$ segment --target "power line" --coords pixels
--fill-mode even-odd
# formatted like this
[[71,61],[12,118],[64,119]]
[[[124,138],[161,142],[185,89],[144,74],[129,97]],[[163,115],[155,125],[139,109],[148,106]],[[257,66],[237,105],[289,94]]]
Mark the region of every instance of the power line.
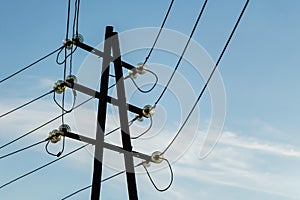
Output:
[[86,144],[82,146],[62,156],[56,159],[41,166],[29,172],[14,179],[0,186],[0,189],[5,187],[25,177],[42,169],[62,159],[80,150],[89,145],[90,144]]
[[143,165],[144,168],[152,184],[155,188],[157,191],[162,192],[163,192],[169,189],[171,186],[172,185],[174,176],[173,171],[171,165],[167,159],[163,158],[163,161],[164,159],[167,163],[170,170],[170,181],[168,185],[164,188],[163,189],[159,189],[154,182],[148,170],[147,171],[147,167]]
[[18,110],[38,100],[52,93],[54,90],[52,90],[48,92],[28,102],[24,104],[9,111],[1,115],[0,114],[0,118],[1,118]]
[[49,140],[48,138],[43,140],[28,146],[15,151],[2,156],[0,156],[0,159],[2,159],[15,154],[21,152],[25,150],[33,147],[43,143],[47,141],[48,140]]
[[[76,194],[77,194],[83,191],[92,187],[92,185],[88,185],[90,186],[87,186],[76,191],[72,193],[67,196],[64,197],[60,200],[64,200],[69,198],[75,195]],[[104,182],[120,175],[126,172],[126,170],[122,170],[124,171],[121,171],[104,179],[100,181],[103,182]],[[135,166],[136,167],[137,167],[143,164],[141,163]]]
[[48,57],[52,55],[58,51],[62,49],[63,49],[64,45],[62,46],[48,54],[41,58],[37,60],[25,67],[6,77],[1,80],[0,79],[0,84],[9,79],[15,76],[25,70],[31,67],[40,62]]
[[[145,65],[150,57],[159,38],[163,28],[169,15],[169,14],[174,2],[174,0],[171,1],[166,14],[162,23],[159,31],[151,48],[142,65],[142,66],[146,66]],[[153,72],[149,70],[146,70],[155,76],[155,82],[151,88],[147,90],[143,90],[138,86],[134,80],[134,79],[129,76],[125,77],[124,79],[130,78],[134,84],[137,89],[141,92],[144,93],[148,93],[152,91],[155,87],[157,84],[158,80],[158,76]],[[114,84],[110,86],[109,89],[115,86],[117,84]]]
[[170,3],[169,7],[166,14],[161,26],[159,31],[152,46],[152,47],[149,52],[143,64],[144,65],[145,65],[150,57],[151,54],[158,40],[163,28],[168,17],[171,9],[173,5],[174,1],[175,0],[172,0]]
[[147,90],[144,90],[139,87],[135,81],[134,78],[133,78],[130,76],[129,76],[131,80],[135,86],[140,92],[144,93],[148,93],[152,91],[155,87],[156,86],[158,81],[158,77],[157,74],[150,70],[146,69],[145,71],[147,71],[151,73],[153,76],[154,74],[155,80],[155,81],[151,88]]
[[[1,146],[0,145],[0,149],[1,149],[16,142],[17,141],[27,136],[36,131],[49,124],[58,119],[63,115],[67,114],[68,113],[64,113],[55,117],[43,124],[26,133],[11,141]],[[88,99],[79,104],[72,109],[74,110],[88,102],[95,97],[92,97]]]
[[205,1],[200,11],[197,19],[192,30],[192,31],[181,55],[172,73],[169,80],[168,81],[162,92],[154,104],[153,108],[154,107],[155,107],[160,100],[164,94],[170,83],[175,73],[176,72],[186,51],[192,37],[195,31],[200,20],[206,6],[207,2],[207,0],[205,0]]
[[203,94],[207,87],[212,77],[220,62],[229,44],[242,17],[248,5],[249,1],[250,0],[247,0],[239,16],[238,20],[237,20],[233,29],[222,51],[211,73],[204,86],[195,102],[192,107],[192,108],[187,116],[185,120],[176,134],[172,140],[162,153],[163,154],[167,151],[174,142],[186,124],[191,115],[196,107]]
[[153,122],[152,116],[150,116],[150,123],[148,128],[142,133],[137,136],[131,137],[131,139],[137,139],[144,135],[148,132],[150,132],[148,131],[152,128]]
[[[120,129],[122,128],[120,127],[118,127],[114,129],[105,134],[104,136],[107,136]],[[128,125],[131,126],[136,119],[137,121],[137,117],[134,118],[128,122]]]

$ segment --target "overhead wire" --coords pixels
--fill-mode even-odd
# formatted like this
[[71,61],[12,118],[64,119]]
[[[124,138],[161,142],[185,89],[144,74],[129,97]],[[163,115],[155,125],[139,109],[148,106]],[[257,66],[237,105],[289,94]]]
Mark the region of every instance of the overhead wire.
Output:
[[195,23],[193,28],[188,39],[180,57],[169,79],[163,90],[158,98],[154,104],[153,107],[157,107],[156,106],[160,100],[163,96],[169,85],[175,74],[175,73],[177,70],[187,49],[190,42],[201,18],[206,6],[208,0],[205,0],[204,4],[203,4],[198,16]]
[[0,159],[2,159],[15,154],[23,151],[36,146],[43,143],[48,141],[49,142],[54,136],[58,136],[57,135],[54,135],[50,136],[45,139],[30,145],[22,148],[18,150],[12,152],[2,156],[0,156]]
[[143,66],[145,65],[150,57],[155,46],[159,38],[163,28],[164,28],[164,26],[168,17],[174,2],[174,0],[171,0],[171,1],[166,14],[162,23],[159,31],[151,48],[148,54],[145,59],[144,64],[143,62]]
[[[69,33],[70,16],[71,8],[70,9],[71,5],[71,0],[68,0],[67,18],[66,29],[66,35],[65,40],[68,41]],[[63,92],[62,97],[62,101],[61,110],[62,114],[66,113],[65,112],[64,105],[65,107],[65,92]],[[64,62],[63,73],[63,78],[64,82],[66,80],[66,76],[67,64],[68,63]],[[64,52],[65,57],[65,61],[66,61],[68,56],[67,51],[67,47],[65,47]],[[62,123],[63,125],[64,123],[64,115],[62,115],[61,119]],[[71,54],[72,56],[72,51]]]
[[49,151],[48,147],[50,142],[50,140],[48,140],[46,146],[45,144],[45,149],[46,151],[49,155],[58,157],[64,152],[65,146],[65,136],[63,136],[63,142],[61,151],[60,151],[57,153],[56,154]]
[[144,135],[148,132],[150,132],[148,131],[152,128],[153,122],[152,116],[150,116],[150,120],[149,127],[143,132],[137,136],[134,136],[130,138],[133,139],[138,139]]
[[7,157],[18,153],[33,147],[43,143],[47,141],[48,139],[48,137],[45,141],[45,139],[36,143],[32,144],[28,146],[17,150],[2,156],[0,156],[0,159],[6,158]]
[[30,64],[23,68],[4,78],[0,80],[0,83],[2,83],[8,80],[9,79],[10,79],[23,71],[29,68],[30,68],[38,63],[52,55],[58,51],[64,48],[64,45],[60,47],[46,55]]
[[158,78],[157,74],[150,70],[146,69],[145,71],[146,71],[154,75],[155,79],[155,81],[151,88],[147,90],[144,90],[139,87],[134,79],[135,78],[133,78],[129,76],[131,80],[135,86],[140,92],[144,93],[148,93],[152,91],[156,86],[158,82]]
[[28,102],[9,111],[5,113],[0,115],[0,119],[1,118],[10,114],[30,104],[50,94],[55,90],[52,90],[48,92]]
[[209,83],[221,60],[232,38],[235,32],[244,13],[248,5],[249,1],[250,0],[247,0],[236,22],[233,29],[232,30],[219,57],[207,80],[198,97],[192,107],[186,118],[176,134],[168,145],[164,150],[162,153],[163,154],[169,149],[176,139],[186,124],[193,112],[201,98]]
[[[170,12],[174,2],[174,0],[171,0],[171,1],[168,8],[167,12],[165,16],[158,32],[150,50],[149,50],[148,54],[145,59],[142,65],[143,66],[145,66],[153,51],[160,36],[165,24]],[[129,76],[127,76],[123,79],[126,80],[128,78],[130,78],[132,82],[133,82],[135,86],[140,92],[144,93],[148,93],[152,91],[156,86],[158,81],[158,77],[157,74],[152,71],[147,69],[146,71],[147,71],[154,75],[155,79],[155,81],[153,85],[150,89],[146,90],[142,90],[137,84],[133,78]],[[109,89],[115,86],[117,84],[114,84],[110,86]]]
[[5,187],[23,178],[40,170],[60,160],[80,150],[84,148],[90,144],[86,144],[82,146],[56,159],[41,166],[18,177],[0,186],[0,189]]
[[[60,118],[61,118],[62,115],[68,114],[69,113],[64,113],[62,114],[61,114],[55,117],[39,126],[24,134],[9,142],[1,146],[0,145],[0,149],[1,149],[12,144],[25,137],[38,130],[47,125]],[[73,110],[77,109],[78,108],[88,102],[94,98],[95,97],[91,97],[74,107]]]
[[[121,129],[121,126],[118,127],[110,131],[103,136],[107,136],[120,129]],[[133,122],[137,120],[137,117],[134,118],[128,122],[128,126],[130,126],[134,123]]]
[[168,185],[164,188],[162,189],[158,188],[154,182],[154,181],[151,176],[146,166],[143,165],[144,168],[147,174],[149,179],[150,179],[150,181],[157,191],[162,192],[163,192],[169,189],[171,186],[172,185],[174,176],[173,171],[171,165],[167,159],[163,158],[163,161],[164,159],[167,163],[170,170],[170,181]]
[[[92,187],[92,185],[89,185],[76,191],[62,198],[61,200],[64,200],[69,198],[83,191]],[[126,170],[122,170],[124,171],[121,171],[106,178],[100,181],[103,182],[104,182],[120,175],[126,172]],[[133,167],[137,167],[143,164],[141,163],[138,164]]]
[[76,101],[76,96],[77,98],[76,92],[73,88],[73,102],[71,108],[68,110],[67,110],[58,103],[56,99],[56,95],[54,91],[53,95],[53,99],[56,105],[62,110],[67,113],[71,112],[74,108]]

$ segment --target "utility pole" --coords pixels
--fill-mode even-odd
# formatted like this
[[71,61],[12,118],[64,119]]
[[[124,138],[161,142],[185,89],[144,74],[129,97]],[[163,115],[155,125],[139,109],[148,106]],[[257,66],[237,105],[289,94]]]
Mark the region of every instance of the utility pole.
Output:
[[111,48],[112,46],[108,40],[112,35],[113,27],[106,27],[105,35],[104,48],[104,53],[102,65],[101,81],[100,86],[100,97],[98,104],[97,125],[95,150],[94,155],[94,166],[92,186],[91,200],[98,200],[100,195],[101,185],[102,172],[103,152],[104,149],[103,146],[105,130],[106,116],[107,106],[107,102],[106,100],[108,91],[109,73],[109,69],[111,53]]
[[[134,113],[139,117],[149,117],[150,108],[142,109],[137,107],[126,102],[126,97],[122,67],[132,70],[136,70],[136,68],[129,64],[122,61],[120,51],[118,34],[113,31],[113,27],[107,25],[105,33],[104,51],[103,52],[80,42],[78,39],[72,39],[73,44],[102,58],[103,60],[100,87],[100,91],[98,92],[77,83],[65,81],[67,87],[73,88],[75,90],[99,99],[98,106],[97,124],[96,139],[94,139],[81,135],[69,132],[65,132],[63,136],[95,145],[94,160],[94,166],[91,196],[91,200],[99,200],[100,198],[102,173],[103,167],[103,155],[104,149],[106,149],[124,154],[124,159],[127,182],[128,194],[130,200],[138,200],[137,190],[133,157],[143,159],[145,163],[157,161],[153,157],[133,150],[131,143],[130,132],[127,112],[129,111]],[[124,146],[121,147],[107,143],[104,141],[107,106],[108,103],[118,106],[120,122],[122,145]],[[117,95],[116,99],[112,97],[108,96],[109,72],[111,62],[113,62],[114,66]]]

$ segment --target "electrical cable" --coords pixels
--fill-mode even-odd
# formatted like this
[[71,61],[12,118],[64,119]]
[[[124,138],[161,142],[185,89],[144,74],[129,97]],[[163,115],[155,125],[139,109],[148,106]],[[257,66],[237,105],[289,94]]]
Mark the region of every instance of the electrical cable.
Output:
[[159,38],[163,28],[168,17],[171,9],[174,2],[174,0],[172,0],[170,3],[170,4],[164,19],[162,23],[159,31],[156,37],[151,49],[150,50],[143,64],[143,66],[145,65],[150,57],[151,54]]
[[163,158],[163,161],[164,159],[167,163],[170,170],[170,182],[167,187],[166,187],[163,189],[159,189],[154,182],[148,170],[146,169],[148,168],[143,165],[144,168],[152,184],[155,188],[157,191],[162,192],[163,192],[169,189],[171,186],[172,185],[174,176],[173,171],[171,165],[167,159]]
[[[169,14],[174,2],[174,0],[171,1],[166,14],[162,23],[159,31],[151,48],[149,52],[144,61],[142,66],[146,65],[147,62],[150,57],[159,38],[163,28],[169,15]],[[125,77],[124,80],[130,77],[135,86],[140,92],[144,93],[148,93],[152,91],[156,86],[158,81],[158,76],[153,72],[147,69],[146,71],[147,71],[154,75],[156,80],[155,81],[154,85],[149,89],[147,90],[142,90],[136,83],[134,79],[129,76]],[[113,84],[107,89],[109,89],[115,86],[117,84]]]
[[[61,53],[64,48],[61,49],[58,53],[56,59],[56,63],[59,65],[61,65],[65,63],[67,58],[68,58],[77,50],[77,46],[75,46],[74,50],[72,49],[70,53],[65,57],[63,61],[59,61],[59,58]],[[65,47],[65,46],[66,45],[62,46]]]
[[148,132],[150,132],[148,131],[152,128],[153,122],[152,116],[150,116],[150,123],[148,128],[142,133],[137,136],[131,137],[131,139],[137,139],[144,135]]
[[45,144],[45,149],[48,154],[52,156],[58,157],[64,152],[65,146],[65,137],[63,137],[63,139],[62,150],[60,151],[56,154],[53,153],[48,150],[48,146],[50,142],[50,141],[49,139],[46,145]]
[[6,77],[1,80],[0,79],[0,83],[1,83],[15,76],[25,70],[31,67],[40,62],[48,57],[52,55],[58,51],[62,49],[63,49],[64,46],[62,46],[57,49],[48,54],[32,63],[25,67]]
[[62,156],[56,159],[41,166],[31,171],[16,178],[0,186],[0,189],[5,187],[15,182],[16,181],[21,179],[44,168],[64,158],[84,148],[90,144],[86,144],[82,146]]
[[47,141],[48,139],[49,138],[43,140],[28,146],[15,151],[2,156],[0,156],[0,159],[2,159],[15,154],[19,152],[21,152],[25,150],[33,147],[43,143]]
[[156,86],[158,81],[158,77],[157,74],[156,74],[152,71],[147,69],[144,71],[147,71],[154,75],[155,79],[155,82],[151,88],[147,90],[142,90],[137,84],[134,79],[135,78],[130,77],[131,80],[135,86],[140,92],[144,93],[148,93],[152,91]]
[[157,104],[160,100],[164,94],[168,87],[171,81],[172,80],[175,73],[176,72],[187,49],[191,39],[195,31],[200,20],[206,6],[208,0],[205,0],[205,1],[200,11],[197,19],[192,30],[188,40],[180,57],[170,77],[167,83],[162,92],[154,104],[153,107],[156,107]]
[[38,100],[52,93],[54,90],[52,90],[48,92],[28,102],[9,111],[1,115],[0,114],[0,118],[1,118],[18,110]]
[[[43,124],[26,133],[11,141],[1,146],[0,145],[0,149],[1,149],[16,142],[17,141],[27,136],[36,131],[49,124],[58,119],[63,115],[68,114],[66,113],[59,115],[55,117]],[[88,102],[94,98],[95,97],[92,97],[88,99],[79,104],[72,109],[74,110]]]
[[53,99],[56,105],[62,110],[66,113],[72,112],[72,111],[74,108],[76,101],[76,96],[77,98],[76,92],[77,91],[73,90],[73,100],[72,107],[68,110],[67,110],[58,103],[56,99],[56,95],[54,91],[53,95]]
[[[120,127],[118,127],[114,129],[105,134],[104,136],[107,136],[120,129],[122,128]],[[137,121],[137,117],[134,118],[128,122],[128,125],[131,126],[136,119]]]
[[[117,85],[116,84],[115,82],[113,85],[112,83],[112,85],[108,87],[108,90]],[[125,81],[127,79],[131,77],[128,75],[125,77],[124,78]],[[108,76],[115,77],[115,75],[114,75],[110,75]]]
[[[70,16],[71,4],[71,0],[68,0],[68,6],[67,17],[66,34],[65,40],[68,41],[69,32]],[[68,56],[67,51],[67,45],[64,50],[65,59],[63,60],[65,60],[63,70],[63,79],[65,82],[66,78],[67,69],[67,65],[66,61]],[[62,98],[62,102],[61,111],[62,115],[61,120],[62,120],[62,124],[64,124],[64,115],[63,115],[65,112],[64,105],[65,107],[65,94],[63,91]],[[71,54],[72,56],[72,51]]]
[[229,37],[218,59],[213,69],[210,74],[210,75],[200,93],[198,97],[192,107],[192,108],[186,118],[178,131],[174,137],[169,144],[162,153],[163,154],[167,151],[174,142],[186,124],[188,120],[192,114],[197,105],[200,100],[210,81],[222,58],[232,38],[245,11],[248,5],[249,1],[250,0],[247,0],[240,14],[238,19],[235,24],[234,28],[233,28]]
[[[65,200],[83,191],[92,187],[92,185],[88,185],[90,186],[87,186],[76,191],[62,198],[61,200]],[[104,182],[113,178],[122,174],[126,172],[126,170],[122,170],[124,171],[121,171],[117,173],[102,180],[100,181],[103,182]],[[141,163],[139,164],[138,164],[135,166],[133,167],[137,167],[143,164]]]

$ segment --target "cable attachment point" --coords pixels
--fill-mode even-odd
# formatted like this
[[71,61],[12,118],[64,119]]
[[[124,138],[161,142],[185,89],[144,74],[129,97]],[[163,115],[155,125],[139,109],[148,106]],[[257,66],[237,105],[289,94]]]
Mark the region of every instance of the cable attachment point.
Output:
[[82,43],[83,43],[84,39],[83,35],[79,34],[74,34],[72,40],[75,41]]
[[136,68],[129,70],[129,72],[128,72],[130,77],[132,78],[136,78],[137,76],[137,74],[141,74],[141,75],[145,73],[147,71],[147,67],[146,65],[142,63],[138,63],[136,67]]
[[55,92],[55,93],[60,94],[64,92],[66,88],[65,82],[61,80],[58,80],[55,84],[54,82],[53,89]]
[[152,153],[151,158],[152,162],[157,163],[157,164],[162,162],[164,160],[163,155],[160,151],[156,151]]
[[150,161],[144,160],[142,160],[142,165],[145,167],[150,167],[151,164]]
[[75,82],[76,84],[78,81],[76,76],[74,75],[68,75],[66,78],[66,83],[68,87],[73,88]]
[[154,107],[150,105],[146,105],[145,107],[144,105],[143,111],[142,109],[143,115],[144,117],[149,118],[154,115],[154,111],[155,113],[154,108]]
[[73,42],[72,41],[68,39],[64,39],[63,42],[63,43],[66,49],[71,50],[73,46]]
[[54,131],[49,132],[48,136],[49,134],[49,139],[52,143],[56,143],[61,140],[62,136],[63,133],[60,131],[56,129],[52,130]]
[[60,125],[58,129],[59,131],[64,133],[68,132],[72,131],[71,130],[70,126],[66,124],[61,124],[63,125]]

